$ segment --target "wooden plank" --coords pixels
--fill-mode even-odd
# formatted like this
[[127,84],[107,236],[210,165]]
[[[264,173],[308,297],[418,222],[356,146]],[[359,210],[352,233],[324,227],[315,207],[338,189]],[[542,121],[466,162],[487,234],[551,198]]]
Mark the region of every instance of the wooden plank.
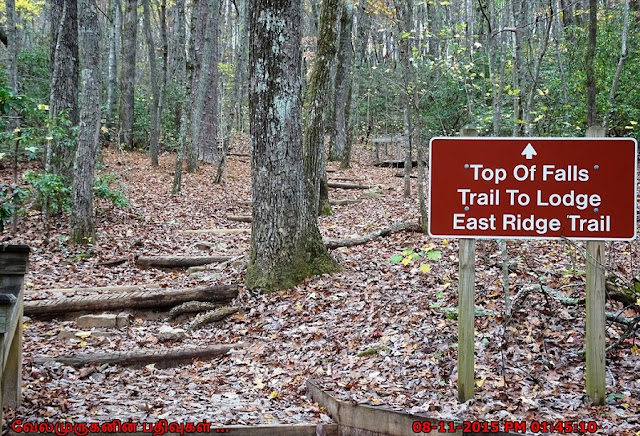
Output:
[[243,234],[252,232],[250,228],[242,229],[215,228],[210,229],[203,229],[183,230],[178,233],[183,234],[209,234],[218,235],[239,234]]
[[238,285],[221,285],[209,287],[201,287],[189,289],[161,289],[153,291],[138,291],[115,294],[103,294],[89,297],[79,296],[64,297],[53,299],[26,301],[24,305],[24,315],[52,315],[82,310],[98,311],[128,309],[141,309],[167,307],[172,306],[188,301],[203,301],[227,303],[237,296]]
[[464,402],[472,398],[474,391],[474,327],[475,315],[474,311],[475,263],[475,239],[464,238],[459,240],[459,278],[458,301],[458,401]]
[[33,364],[40,365],[51,362],[58,362],[67,365],[77,367],[93,364],[99,365],[104,364],[111,364],[128,365],[144,363],[145,364],[156,362],[164,364],[192,359],[216,357],[226,355],[231,349],[244,347],[244,344],[218,344],[210,346],[195,348],[189,348],[153,349],[118,352],[104,352],[71,354],[66,356],[46,357],[33,357]]
[[359,189],[366,190],[364,189],[369,189],[373,186],[351,183],[347,183],[332,181],[328,181],[327,185],[331,188],[352,189]]
[[92,293],[117,293],[135,291],[143,289],[151,290],[160,288],[159,283],[146,283],[148,284],[136,285],[118,285],[112,286],[90,287],[53,288],[47,289],[32,289],[27,291],[27,293],[42,292],[58,294]]
[[[384,406],[377,406],[359,405],[333,398],[330,393],[323,391],[314,380],[307,380],[306,384],[307,390],[312,399],[325,409],[332,418],[340,427],[342,435],[350,435],[371,436],[381,434],[393,436],[408,436],[418,434],[442,435],[438,430],[438,425],[442,422],[446,424],[443,428],[448,435],[468,435],[472,433],[464,433],[460,430],[449,432],[450,421],[443,421],[421,414],[411,414],[390,409]],[[429,433],[412,431],[414,421],[429,422],[436,428]],[[492,434],[500,436],[510,436],[510,433],[500,431]],[[462,422],[455,422],[456,426],[462,427]]]
[[23,275],[26,274],[28,266],[28,261],[30,250],[29,246],[23,245],[0,245],[0,274],[4,275],[13,274],[19,274]]
[[[239,425],[221,426],[211,425],[210,432],[196,432],[192,433],[162,432],[164,436],[210,436],[223,433],[226,434],[242,436],[316,436],[316,424],[275,424],[273,425],[259,425],[253,426]],[[99,432],[91,432],[92,435],[131,436],[152,436],[153,432],[136,431],[134,432],[111,432],[107,433]],[[326,436],[338,436],[340,433],[338,424],[324,424],[323,428],[326,432]],[[9,430],[8,436],[24,436],[25,433]],[[41,436],[60,436],[53,432],[48,433],[42,432],[37,432]],[[142,424],[138,423],[137,429],[142,430]],[[189,420],[197,425],[201,422],[194,420]],[[71,431],[70,435],[75,434]]]
[[145,268],[153,267],[164,268],[176,268],[196,266],[204,265],[208,264],[225,262],[232,259],[232,256],[139,256],[135,262],[138,267]]

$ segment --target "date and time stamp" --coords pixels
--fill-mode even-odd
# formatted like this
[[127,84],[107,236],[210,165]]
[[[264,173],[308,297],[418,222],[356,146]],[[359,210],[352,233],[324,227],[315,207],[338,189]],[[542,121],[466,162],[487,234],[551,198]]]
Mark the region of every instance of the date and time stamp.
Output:
[[533,433],[538,434],[590,434],[598,432],[598,424],[594,421],[540,421],[535,420],[531,421],[464,421],[460,423],[440,421],[436,422],[426,421],[414,421],[412,425],[412,430],[414,434],[427,433],[443,433],[441,434],[461,432],[468,433],[496,433],[529,434]]

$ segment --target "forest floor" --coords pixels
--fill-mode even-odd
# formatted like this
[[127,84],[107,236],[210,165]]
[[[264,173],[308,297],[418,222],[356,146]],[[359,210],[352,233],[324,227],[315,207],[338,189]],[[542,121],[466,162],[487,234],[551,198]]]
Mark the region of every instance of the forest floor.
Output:
[[[380,405],[446,420],[595,421],[602,435],[637,435],[640,428],[640,333],[636,331],[607,357],[607,405],[592,407],[585,394],[585,361],[579,353],[585,346],[585,304],[568,306],[542,292],[534,292],[518,305],[509,323],[503,315],[505,308],[499,243],[479,240],[476,260],[476,305],[499,314],[476,317],[476,397],[462,405],[457,402],[457,322],[447,309],[457,308],[458,241],[434,239],[420,233],[400,232],[361,245],[331,251],[344,269],[338,274],[311,278],[293,289],[266,295],[250,295],[243,285],[245,262],[212,265],[198,273],[188,275],[185,269],[139,269],[133,261],[139,255],[206,255],[195,246],[202,240],[214,245],[214,253],[242,256],[248,254],[250,234],[214,235],[182,234],[180,230],[214,228],[250,228],[250,224],[229,221],[227,215],[251,214],[245,203],[251,198],[249,157],[231,156],[223,185],[212,184],[215,168],[204,165],[198,174],[184,174],[181,195],[171,196],[175,154],[162,154],[159,168],[151,168],[146,154],[105,150],[103,173],[115,172],[130,201],[123,210],[101,203],[97,207],[98,237],[91,247],[72,246],[68,241],[68,215],[53,218],[48,239],[37,211],[20,218],[18,235],[2,235],[2,243],[25,243],[31,246],[30,270],[24,281],[26,300],[54,298],[51,288],[155,284],[166,289],[218,284],[240,284],[240,293],[234,303],[242,312],[192,332],[179,344],[158,341],[160,326],[186,327],[194,316],[184,315],[168,322],[166,312],[134,311],[130,327],[109,330],[115,335],[105,337],[89,331],[75,336],[77,313],[52,318],[24,317],[23,405],[4,414],[6,420],[100,422],[113,420],[198,422],[205,419],[215,425],[331,422],[329,415],[306,397],[305,381],[311,378],[339,399],[359,404]],[[331,189],[331,199],[363,198],[361,203],[334,207],[335,215],[318,219],[323,237],[355,237],[401,221],[419,219],[415,179],[411,198],[403,198],[402,179],[394,176],[398,169],[372,167],[373,153],[358,148],[351,170],[332,172],[329,176],[380,187],[380,196],[366,197],[358,190]],[[529,284],[545,284],[566,296],[583,298],[585,285],[583,245],[564,241],[509,241],[510,288],[513,295]],[[174,367],[102,365],[77,369],[57,363],[35,364],[34,357],[208,344],[240,344],[227,356]],[[607,242],[607,268],[626,280],[640,276],[640,242]],[[406,249],[440,252],[442,256],[426,257],[407,264],[390,262],[390,258]],[[640,306],[608,301],[606,310],[631,318],[640,314]],[[607,345],[612,343],[624,332],[625,325],[607,323]],[[100,262],[126,258],[121,265],[101,266]],[[247,142],[236,144],[234,153],[247,152]]]

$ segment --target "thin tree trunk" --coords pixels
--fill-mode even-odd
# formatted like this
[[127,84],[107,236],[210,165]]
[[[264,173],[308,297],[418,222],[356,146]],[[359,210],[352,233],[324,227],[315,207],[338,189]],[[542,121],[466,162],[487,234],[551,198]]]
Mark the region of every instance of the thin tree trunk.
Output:
[[137,42],[137,0],[125,0],[125,11],[123,23],[122,39],[122,65],[120,85],[119,130],[119,141],[122,146],[126,148],[133,148],[134,144],[133,136],[134,116],[135,70]]
[[[190,112],[187,108],[188,103],[191,99],[191,90],[194,65],[194,49],[187,50],[186,43],[186,30],[184,20],[182,20],[179,29],[179,39],[183,43],[179,48],[184,52],[176,57],[183,62],[183,67],[179,69],[178,83],[182,85],[184,89],[184,96],[180,103],[180,127],[178,151],[175,168],[172,192],[174,196],[181,191],[182,171],[185,151],[189,149],[188,141],[192,137],[188,134],[190,121],[189,116]],[[184,0],[179,0],[178,5],[178,15],[184,17]],[[192,31],[189,46],[193,48],[193,41],[194,35]]]
[[122,19],[121,4],[120,0],[110,0],[110,16],[113,23],[111,26],[109,34],[108,74],[107,85],[107,108],[106,112],[107,124],[111,127],[114,123],[114,115],[116,106],[118,75],[118,67],[121,50],[121,41]]
[[602,126],[605,130],[605,134],[607,133],[609,120],[614,110],[614,102],[617,88],[622,71],[627,55],[627,43],[629,23],[629,0],[625,0],[623,16],[623,24],[621,40],[621,50],[620,55],[608,99],[608,110],[603,119]]
[[[49,114],[52,125],[64,125],[60,118],[64,112],[72,127],[78,124],[78,39],[77,6],[76,0],[53,0],[51,4],[51,69]],[[59,142],[55,141],[50,142],[46,154],[45,170],[62,176],[68,181],[72,180],[72,165],[75,147],[70,147],[66,141]]]
[[350,0],[346,0],[341,6],[340,25],[340,32],[338,44],[335,83],[333,123],[329,140],[330,152],[329,160],[336,161],[344,161],[347,149],[348,131],[349,127],[348,118],[348,95],[350,91],[351,75],[351,69],[353,54],[352,42],[353,6]]
[[315,210],[317,214],[328,215],[332,213],[328,198],[328,190],[326,184],[326,163],[324,142],[325,128],[325,109],[328,103],[329,74],[336,52],[336,37],[335,26],[337,18],[338,0],[323,0],[321,13],[317,55],[314,63],[308,91],[308,113],[306,119],[304,147],[305,166],[312,211]]
[[160,97],[156,56],[156,50],[151,29],[151,23],[150,0],[143,0],[143,20],[145,36],[147,45],[150,71],[150,84],[152,96],[152,100],[150,106],[151,118],[150,157],[152,166],[158,166],[159,141],[160,129],[160,122],[158,110]]
[[99,143],[101,74],[99,50],[100,33],[96,8],[92,0],[79,0],[79,28],[80,56],[82,60],[81,84],[82,90],[82,104],[80,112],[80,121],[78,133],[78,146],[75,158],[73,185],[73,206],[71,216],[71,238],[73,242],[83,244],[95,242],[95,226],[93,214],[93,186],[95,159]]
[[597,108],[596,104],[597,88],[594,63],[597,39],[597,0],[589,0],[589,33],[588,44],[586,58],[586,68],[587,108],[587,123],[588,127],[595,126],[597,123]]
[[6,44],[8,53],[7,66],[7,83],[14,93],[18,94],[17,66],[18,44],[18,36],[16,22],[15,0],[6,0],[5,4],[6,10],[6,26],[7,35]]

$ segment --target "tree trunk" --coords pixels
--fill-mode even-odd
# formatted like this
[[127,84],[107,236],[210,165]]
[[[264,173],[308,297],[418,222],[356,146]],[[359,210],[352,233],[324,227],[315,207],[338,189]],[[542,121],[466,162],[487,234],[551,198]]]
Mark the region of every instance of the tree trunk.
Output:
[[136,259],[136,266],[143,268],[155,267],[162,268],[173,268],[197,266],[225,262],[234,258],[233,257],[227,256],[141,256]]
[[6,0],[5,4],[6,10],[6,24],[7,28],[6,39],[6,43],[8,55],[7,64],[7,83],[9,88],[16,94],[18,93],[17,67],[18,43],[18,38],[16,22],[15,0]]
[[179,21],[179,34],[178,39],[181,44],[178,48],[180,54],[176,56],[184,65],[178,68],[178,82],[184,89],[184,95],[180,102],[180,128],[178,150],[176,161],[172,191],[175,196],[181,191],[182,172],[183,162],[185,153],[189,148],[189,141],[191,137],[188,133],[190,122],[190,112],[187,107],[191,99],[191,90],[194,65],[194,56],[193,43],[194,35],[191,31],[191,37],[188,44],[191,48],[187,50],[186,33],[186,29],[184,21],[184,0],[178,0],[178,16],[183,18]]
[[621,48],[620,55],[608,99],[608,109],[603,119],[602,126],[605,130],[606,135],[609,120],[614,110],[614,101],[620,77],[627,55],[627,42],[629,23],[629,11],[630,7],[629,0],[625,0],[623,16],[623,26],[621,40]]
[[331,215],[331,207],[328,201],[328,190],[326,184],[326,163],[324,142],[325,128],[325,109],[328,104],[328,91],[330,79],[330,71],[336,52],[336,37],[335,26],[337,18],[338,0],[323,0],[319,26],[318,46],[308,90],[308,97],[304,144],[304,152],[306,173],[312,211],[318,214]]
[[345,153],[348,149],[347,145],[349,124],[348,121],[348,112],[349,93],[351,89],[351,67],[353,55],[352,38],[353,6],[350,0],[346,0],[340,7],[340,31],[338,43],[335,83],[333,123],[329,140],[330,153],[329,160],[334,161],[345,161]]
[[151,29],[150,6],[150,0],[143,0],[143,14],[144,30],[148,53],[150,73],[150,83],[152,98],[150,107],[151,117],[151,128],[150,147],[149,145],[151,164],[153,166],[158,166],[159,141],[160,127],[160,120],[158,111],[160,95],[159,90],[158,75],[156,57],[156,50]]
[[133,148],[134,144],[133,136],[134,114],[135,70],[137,39],[137,0],[125,0],[125,10],[122,35],[122,65],[120,86],[119,129],[119,141],[122,146],[126,148]]
[[318,230],[315,205],[311,206],[305,179],[301,130],[301,98],[300,3],[284,0],[254,0],[249,3],[250,17],[250,102],[252,158],[253,216],[250,258],[246,275],[246,284],[249,289],[261,288],[267,291],[290,288],[312,275],[336,271],[338,266],[328,253]]
[[192,87],[195,98],[192,116],[192,137],[187,166],[189,172],[197,171],[198,158],[208,163],[215,163],[219,159],[217,146],[218,132],[218,42],[219,0],[200,0],[199,7],[197,31],[195,41],[195,56],[194,75]]
[[[51,5],[51,62],[50,99],[49,110],[51,122],[55,125],[65,128],[59,118],[63,113],[73,127],[78,124],[78,38],[77,5],[76,0],[52,0]],[[72,166],[75,149],[65,141],[58,142],[54,140],[49,145],[46,155],[46,171],[63,176],[67,181],[71,181],[72,175]]]
[[109,34],[108,74],[107,85],[107,109],[106,113],[107,125],[112,126],[114,122],[114,115],[116,104],[118,76],[118,66],[120,57],[121,47],[122,13],[120,0],[110,0],[110,20],[112,23]]
[[588,128],[597,124],[597,109],[596,105],[597,87],[594,64],[597,38],[597,0],[589,0],[589,32],[588,45],[586,57],[586,68],[587,108],[587,122]]
[[77,244],[95,243],[95,227],[93,211],[93,187],[95,159],[99,143],[99,134],[101,114],[100,110],[101,102],[101,74],[99,50],[100,33],[97,14],[94,3],[89,0],[79,0],[79,15],[78,20],[79,28],[80,55],[82,62],[81,82],[82,86],[82,105],[80,113],[80,121],[78,133],[78,144],[74,166],[73,191],[73,206],[71,214],[71,240]]

